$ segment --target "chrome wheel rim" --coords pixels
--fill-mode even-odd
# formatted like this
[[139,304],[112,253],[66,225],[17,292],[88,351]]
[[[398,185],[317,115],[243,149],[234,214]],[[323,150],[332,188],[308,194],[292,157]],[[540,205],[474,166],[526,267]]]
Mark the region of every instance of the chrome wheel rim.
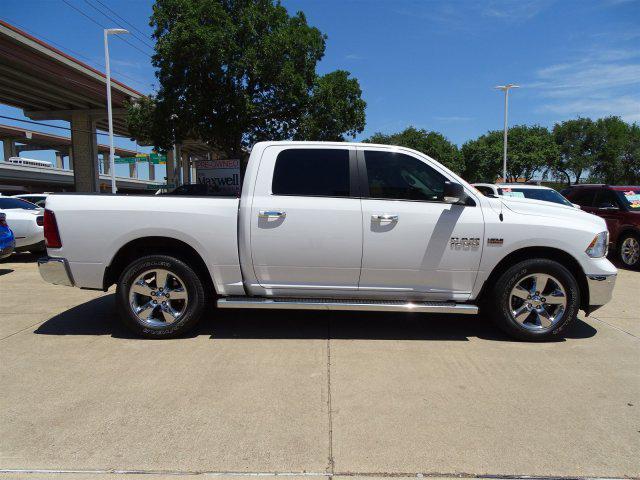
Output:
[[150,269],[139,275],[131,285],[129,291],[129,302],[133,314],[142,325],[154,327],[164,327],[174,323],[180,319],[186,310],[188,303],[188,294],[183,281],[175,274],[165,269]]
[[553,329],[563,318],[567,307],[567,297],[565,289],[559,281],[551,275],[540,273],[535,273],[524,277],[518,281],[510,293],[509,300],[509,309],[513,319],[526,329],[534,331],[544,331]]
[[623,262],[627,265],[633,265],[637,263],[640,256],[640,244],[636,238],[632,237],[627,237],[623,242],[621,246],[621,258]]

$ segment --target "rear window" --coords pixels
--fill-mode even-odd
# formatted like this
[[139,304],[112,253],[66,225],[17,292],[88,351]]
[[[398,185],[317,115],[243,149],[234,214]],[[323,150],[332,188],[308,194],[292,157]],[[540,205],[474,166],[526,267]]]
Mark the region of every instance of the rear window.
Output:
[[10,209],[19,209],[34,210],[38,210],[38,207],[34,204],[30,202],[16,198],[0,198],[0,208],[5,210]]
[[503,188],[503,196],[513,196],[518,197],[538,200],[570,206],[572,206],[571,202],[570,202],[559,193],[557,191],[549,189],[527,189],[510,187],[512,188]]
[[276,195],[345,197],[350,196],[349,165],[349,151],[345,149],[288,149],[279,153],[275,165],[272,186],[272,193]]

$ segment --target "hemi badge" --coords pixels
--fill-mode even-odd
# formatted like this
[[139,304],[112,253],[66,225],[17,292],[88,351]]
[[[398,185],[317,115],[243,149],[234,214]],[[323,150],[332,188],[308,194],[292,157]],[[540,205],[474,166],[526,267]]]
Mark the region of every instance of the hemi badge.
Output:
[[504,241],[502,238],[488,238],[487,240],[487,244],[490,245],[502,245]]

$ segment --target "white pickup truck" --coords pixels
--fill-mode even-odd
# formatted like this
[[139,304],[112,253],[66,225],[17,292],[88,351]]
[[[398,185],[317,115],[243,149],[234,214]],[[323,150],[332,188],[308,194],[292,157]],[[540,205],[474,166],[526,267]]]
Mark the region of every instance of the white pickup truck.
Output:
[[131,196],[55,194],[48,197],[45,215],[45,235],[49,255],[38,263],[42,277],[51,283],[105,290],[115,283],[117,306],[124,323],[140,335],[153,338],[177,336],[196,324],[214,298],[218,308],[308,309],[476,314],[480,311],[516,339],[540,340],[559,336],[581,309],[588,313],[610,300],[617,271],[607,259],[608,233],[604,219],[566,206],[533,200],[485,197],[461,178],[424,154],[406,148],[365,144],[309,142],[261,142],[252,147],[240,198],[171,196]]

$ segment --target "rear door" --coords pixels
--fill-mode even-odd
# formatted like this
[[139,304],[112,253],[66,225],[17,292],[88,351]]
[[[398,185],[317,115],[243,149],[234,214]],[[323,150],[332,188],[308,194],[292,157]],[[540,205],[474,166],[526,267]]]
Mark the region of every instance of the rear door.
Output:
[[254,273],[258,283],[270,295],[321,295],[333,291],[357,290],[362,254],[362,219],[361,202],[357,190],[357,166],[354,146],[291,146],[275,145],[266,148],[260,162],[251,210],[251,248]]
[[454,205],[443,202],[444,182],[448,180],[445,174],[418,157],[391,149],[360,147],[359,156],[363,217],[363,253],[361,277],[359,287],[361,293],[396,299],[410,298],[467,300],[475,281],[481,257],[484,234],[483,211],[472,202],[468,205]]

